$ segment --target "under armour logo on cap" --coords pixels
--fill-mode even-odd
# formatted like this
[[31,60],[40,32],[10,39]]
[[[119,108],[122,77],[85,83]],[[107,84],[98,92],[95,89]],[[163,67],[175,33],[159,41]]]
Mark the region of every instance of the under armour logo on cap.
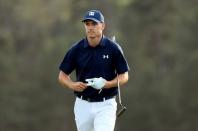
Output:
[[94,16],[95,12],[90,11],[89,14],[89,16]]
[[104,23],[104,17],[102,13],[98,10],[91,10],[87,12],[83,18],[82,22],[85,22],[87,20],[91,20],[97,22],[98,23],[102,22],[100,23]]

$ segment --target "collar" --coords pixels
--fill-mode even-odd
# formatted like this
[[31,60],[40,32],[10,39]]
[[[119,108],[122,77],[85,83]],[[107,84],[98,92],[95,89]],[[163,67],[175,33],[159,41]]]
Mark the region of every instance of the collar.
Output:
[[[105,47],[106,43],[105,41],[106,37],[103,35],[100,41],[98,46]],[[84,40],[84,48],[90,47],[89,43],[87,39],[87,36]],[[96,47],[97,47],[97,46],[96,45]]]

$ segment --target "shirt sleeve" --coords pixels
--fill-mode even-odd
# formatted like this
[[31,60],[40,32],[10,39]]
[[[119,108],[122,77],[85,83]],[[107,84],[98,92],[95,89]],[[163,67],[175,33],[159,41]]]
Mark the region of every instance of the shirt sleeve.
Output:
[[125,59],[123,51],[121,47],[117,44],[117,47],[115,53],[115,67],[118,74],[121,74],[126,72],[130,70],[129,66],[126,59]]
[[73,52],[75,52],[73,48],[71,48],[66,54],[64,57],[64,58],[59,67],[60,70],[69,75],[75,68],[76,67],[75,62],[75,53]]

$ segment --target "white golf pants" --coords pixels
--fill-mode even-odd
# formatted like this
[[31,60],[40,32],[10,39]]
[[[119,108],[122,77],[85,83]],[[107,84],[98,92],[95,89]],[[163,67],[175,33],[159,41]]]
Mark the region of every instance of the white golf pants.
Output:
[[78,131],[113,131],[115,126],[116,116],[117,104],[115,98],[109,99],[102,102],[88,102],[79,98],[76,98],[74,109],[75,119]]

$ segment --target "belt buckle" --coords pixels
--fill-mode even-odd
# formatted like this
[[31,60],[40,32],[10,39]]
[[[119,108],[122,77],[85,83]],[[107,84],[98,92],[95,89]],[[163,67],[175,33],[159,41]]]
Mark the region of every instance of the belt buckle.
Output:
[[89,102],[91,102],[91,99],[89,98],[85,99]]
[[104,96],[103,98],[103,102],[107,100]]

